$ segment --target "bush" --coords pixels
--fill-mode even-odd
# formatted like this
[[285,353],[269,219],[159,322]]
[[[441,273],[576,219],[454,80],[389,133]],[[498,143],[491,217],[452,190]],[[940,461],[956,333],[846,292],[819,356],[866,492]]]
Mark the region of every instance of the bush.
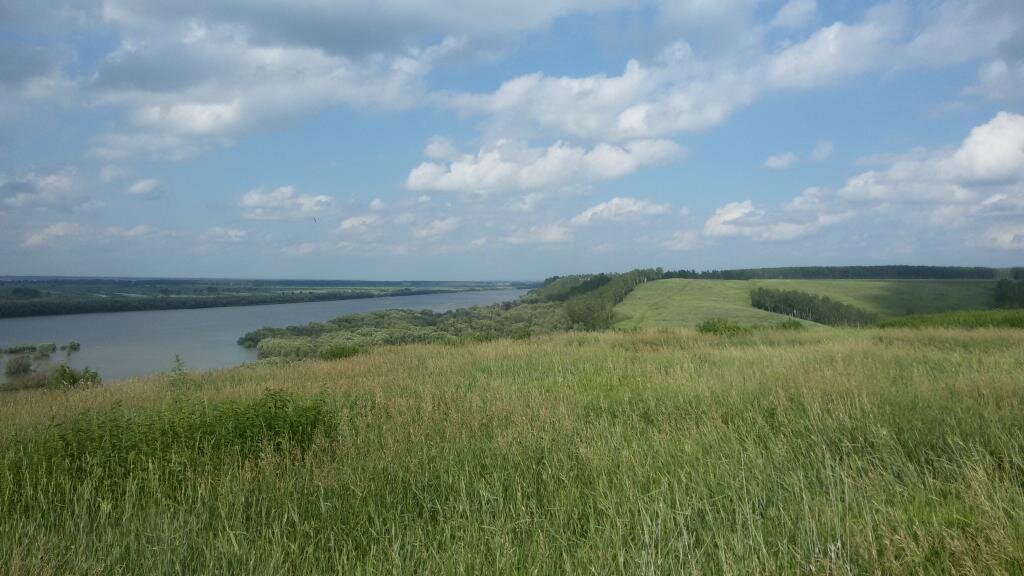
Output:
[[27,375],[31,373],[33,368],[31,358],[27,355],[20,355],[12,358],[6,363],[5,370],[5,374],[9,377],[18,377]]
[[361,352],[362,348],[358,344],[337,342],[327,345],[321,349],[319,354],[321,358],[326,360],[339,359],[353,356]]
[[65,387],[70,387],[93,386],[101,384],[102,380],[98,372],[87,367],[80,370],[76,370],[65,364],[61,364],[54,369],[50,374],[50,385]]
[[796,319],[791,318],[783,321],[775,325],[774,328],[780,330],[790,330],[795,331],[806,330],[807,326],[803,323]]
[[56,344],[52,343],[47,343],[38,345],[35,352],[36,356],[40,358],[47,358],[54,353],[57,349]]
[[734,321],[721,318],[712,318],[703,321],[697,325],[696,330],[701,333],[721,335],[735,335],[749,332],[753,329],[747,326],[744,326]]

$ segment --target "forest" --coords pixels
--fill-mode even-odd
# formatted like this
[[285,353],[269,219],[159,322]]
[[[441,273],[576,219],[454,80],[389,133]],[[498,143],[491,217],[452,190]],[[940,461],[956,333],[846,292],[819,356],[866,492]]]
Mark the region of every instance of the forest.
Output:
[[27,278],[0,279],[0,318],[66,314],[155,310],[187,309],[342,300],[394,296],[403,296],[462,291],[531,287],[533,283],[501,282],[411,282],[292,280],[171,279]]
[[877,321],[873,315],[859,308],[833,300],[827,296],[817,295],[795,290],[780,290],[760,287],[751,290],[751,305],[760,309],[831,326],[865,326]]

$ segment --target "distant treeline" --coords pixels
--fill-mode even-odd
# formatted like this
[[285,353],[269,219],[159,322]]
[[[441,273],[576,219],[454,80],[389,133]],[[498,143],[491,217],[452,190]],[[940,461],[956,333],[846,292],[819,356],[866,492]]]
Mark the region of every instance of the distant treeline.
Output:
[[953,267],[931,266],[889,265],[885,266],[823,266],[768,268],[698,271],[692,270],[665,271],[663,278],[747,280],[778,279],[964,279],[991,280],[997,277],[999,270],[994,268],[978,267]]
[[0,301],[0,318],[66,314],[203,308],[343,300],[391,296],[406,296],[450,292],[450,289],[418,289],[402,288],[390,291],[300,292],[247,294],[217,294],[193,296],[123,298],[56,299]]
[[1024,282],[1020,281],[1013,281],[1006,279],[997,282],[995,290],[995,304],[997,308],[1024,308]]
[[864,326],[870,324],[876,320],[873,315],[857,307],[835,301],[827,297],[794,290],[781,290],[765,288],[757,288],[751,291],[751,303],[754,307],[771,312],[787,315],[827,325],[854,326]]
[[373,346],[431,342],[453,343],[501,338],[523,338],[535,335],[574,329],[591,330],[611,327],[614,321],[613,307],[638,285],[661,277],[661,272],[653,268],[620,274],[581,275],[548,278],[543,285],[517,301],[497,305],[471,307],[440,313],[430,311],[388,310],[358,315],[341,316],[327,322],[280,328],[263,328],[246,334],[239,339],[239,345],[257,349],[260,358],[337,358],[354,354]]

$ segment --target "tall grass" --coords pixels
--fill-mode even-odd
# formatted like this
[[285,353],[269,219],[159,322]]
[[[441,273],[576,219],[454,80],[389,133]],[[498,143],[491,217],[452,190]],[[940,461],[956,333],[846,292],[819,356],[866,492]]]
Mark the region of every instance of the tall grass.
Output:
[[185,389],[155,377],[84,390],[19,392],[0,396],[0,554],[0,564],[8,574],[131,573],[359,574],[364,573],[712,573],[923,573],[998,574],[1024,571],[1024,385],[1018,373],[1024,359],[1024,338],[1019,331],[753,331],[724,338],[687,331],[654,331],[619,334],[582,333],[454,346],[420,345],[375,349],[343,360],[262,365],[194,375]]
[[879,327],[888,328],[913,328],[917,329],[930,328],[970,329],[987,328],[1024,328],[1024,309],[1014,309],[1012,310],[968,310],[944,313],[915,315],[893,319],[879,323]]

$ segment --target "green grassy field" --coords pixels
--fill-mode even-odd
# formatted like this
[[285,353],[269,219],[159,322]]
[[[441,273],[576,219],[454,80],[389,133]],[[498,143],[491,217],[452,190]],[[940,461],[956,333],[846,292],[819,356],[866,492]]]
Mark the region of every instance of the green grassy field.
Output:
[[1022,573],[1024,564],[1024,333],[1018,330],[932,331],[822,329],[798,332],[758,331],[731,337],[698,334],[690,330],[563,334],[519,341],[378,348],[345,360],[254,365],[219,372],[147,378],[91,389],[27,391],[0,395],[0,565],[6,574],[227,573],[262,574],[460,573],[773,574]]
[[970,310],[908,316],[889,320],[878,324],[880,328],[913,328],[917,329],[934,328],[968,329],[991,328],[1024,328],[1024,309],[1004,309],[1000,310]]
[[618,316],[617,326],[621,328],[660,327],[691,327],[706,319],[719,317],[754,325],[773,324],[787,317],[753,308],[750,303],[750,289],[760,286],[778,289],[802,291],[825,296],[844,303],[856,306],[883,318],[966,309],[983,309],[992,307],[993,281],[895,280],[708,280],[670,279],[647,283],[638,287],[615,309]]

